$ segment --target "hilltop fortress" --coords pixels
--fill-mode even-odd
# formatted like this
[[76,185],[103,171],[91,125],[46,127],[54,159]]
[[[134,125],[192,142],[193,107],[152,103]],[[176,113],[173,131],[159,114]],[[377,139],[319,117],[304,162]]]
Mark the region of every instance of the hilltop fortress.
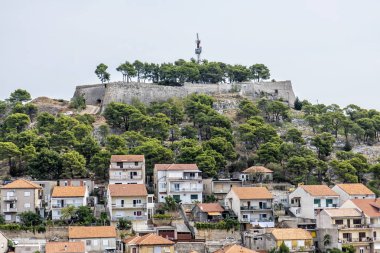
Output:
[[192,93],[199,93],[213,95],[230,93],[234,92],[251,99],[266,97],[270,99],[278,99],[280,98],[291,106],[293,106],[295,99],[295,95],[292,86],[291,81],[280,81],[276,82],[257,82],[229,83],[214,84],[186,83],[182,86],[164,86],[151,83],[121,82],[114,82],[102,84],[88,85],[77,86],[73,97],[84,96],[87,105],[92,105],[101,106],[103,110],[110,102],[116,102],[131,103],[133,99],[137,99],[146,104],[155,101],[163,101],[173,97],[183,98]]

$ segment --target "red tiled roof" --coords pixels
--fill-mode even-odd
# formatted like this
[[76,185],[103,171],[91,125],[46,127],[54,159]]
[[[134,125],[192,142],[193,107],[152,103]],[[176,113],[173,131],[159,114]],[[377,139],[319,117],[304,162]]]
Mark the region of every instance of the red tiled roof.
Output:
[[85,251],[85,247],[84,242],[80,241],[76,242],[47,242],[46,245],[45,252],[48,253],[58,253],[62,252],[71,253],[84,253]]
[[248,168],[243,171],[243,173],[273,173],[273,171],[263,166],[252,166]]
[[126,197],[141,196],[145,196],[148,194],[146,188],[147,187],[143,184],[110,184],[109,187],[109,189],[111,197]]
[[364,214],[370,217],[380,217],[380,200],[379,198],[377,199],[355,199],[349,200],[353,202],[362,212],[363,210]]
[[74,239],[89,238],[116,238],[116,230],[114,226],[70,226],[69,229],[69,238],[71,239],[76,238]]
[[84,186],[56,186],[53,188],[52,197],[84,197],[86,192],[86,187]]
[[273,195],[264,187],[232,187],[232,189],[231,190],[236,194],[238,198],[242,200],[251,199],[273,199]]
[[143,162],[144,160],[144,155],[112,155],[111,158],[111,162]]
[[348,194],[353,195],[374,195],[375,193],[373,192],[368,188],[364,185],[360,183],[354,183],[350,184],[339,184],[335,185],[337,186],[342,189],[342,190]]
[[200,209],[201,210],[204,212],[223,212],[224,210],[222,206],[218,203],[199,203],[201,204],[197,204],[197,205]]
[[161,236],[152,233],[141,236],[137,236],[125,239],[124,242],[124,243],[128,244],[143,245],[171,245],[175,244],[173,241],[166,239]]
[[195,164],[155,164],[154,169],[155,170],[190,170],[199,171],[199,169],[197,165]]
[[232,245],[223,246],[222,248],[218,250],[213,252],[214,253],[257,253],[256,251],[252,250],[236,244],[232,244]]
[[298,186],[303,189],[311,195],[314,196],[340,196],[326,185],[300,185],[302,186]]
[[23,179],[19,179],[1,187],[3,189],[42,189],[42,187],[30,181]]

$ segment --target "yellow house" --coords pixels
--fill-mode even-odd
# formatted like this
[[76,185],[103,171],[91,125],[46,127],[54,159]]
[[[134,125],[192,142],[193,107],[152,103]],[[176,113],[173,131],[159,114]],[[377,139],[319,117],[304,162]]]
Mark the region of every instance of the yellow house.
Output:
[[125,245],[125,253],[174,253],[174,242],[164,238],[158,235],[151,233],[152,234],[147,234],[143,236],[136,236],[128,238],[123,241]]
[[312,235],[306,230],[299,228],[276,228],[271,231],[271,236],[274,240],[275,243],[275,247],[279,247],[283,243],[288,247],[291,252],[299,252],[314,251],[313,240]]

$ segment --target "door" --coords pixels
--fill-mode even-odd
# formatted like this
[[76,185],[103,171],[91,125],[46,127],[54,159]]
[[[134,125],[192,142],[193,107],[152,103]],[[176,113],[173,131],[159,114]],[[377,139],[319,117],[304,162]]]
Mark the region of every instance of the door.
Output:
[[174,189],[175,191],[179,191],[180,189],[180,184],[174,184]]
[[359,241],[365,241],[366,237],[366,233],[364,232],[359,232]]
[[124,200],[121,200],[120,203],[121,207],[124,207]]
[[351,220],[349,219],[347,219],[347,224],[348,228],[352,227],[350,226]]

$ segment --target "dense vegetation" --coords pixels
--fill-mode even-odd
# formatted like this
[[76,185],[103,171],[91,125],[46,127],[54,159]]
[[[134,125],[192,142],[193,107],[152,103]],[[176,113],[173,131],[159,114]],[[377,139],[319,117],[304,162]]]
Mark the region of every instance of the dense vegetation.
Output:
[[[39,114],[36,106],[29,102],[30,94],[22,90],[15,90],[7,100],[0,102],[0,159],[9,166],[11,176],[30,176],[37,179],[47,179],[92,177],[99,180],[107,180],[110,154],[145,154],[147,173],[151,177],[154,163],[196,163],[203,172],[204,177],[221,177],[246,168],[252,165],[264,165],[275,171],[275,180],[293,183],[313,184],[343,182],[364,182],[376,191],[380,183],[380,163],[373,161],[369,162],[364,155],[351,152],[351,146],[360,143],[372,145],[378,142],[380,129],[380,112],[373,110],[365,110],[353,105],[342,109],[335,105],[312,105],[306,101],[297,101],[297,107],[302,112],[292,111],[284,102],[262,98],[257,103],[241,98],[236,115],[228,116],[218,113],[214,108],[215,98],[206,95],[194,94],[184,99],[172,99],[147,105],[135,100],[131,105],[120,103],[110,103],[103,114],[106,123],[94,129],[95,117],[90,115],[52,115],[45,112]],[[310,133],[308,137],[291,123],[291,118],[296,116],[310,126]],[[343,139],[343,145],[338,144]]]
[[[160,84],[169,85],[180,85],[185,82],[198,83],[241,82],[251,80],[265,80],[270,78],[270,70],[263,64],[255,64],[248,67],[241,65],[232,65],[220,62],[209,62],[204,60],[199,64],[193,59],[187,61],[180,59],[172,63],[165,63],[159,64],[142,62],[137,60],[132,63],[127,61],[119,65],[116,69],[118,71],[122,74],[123,81],[128,82],[135,80],[138,82],[145,82],[147,81]],[[102,63],[96,67],[95,73],[102,83],[110,81],[110,73],[107,72],[108,66]]]

